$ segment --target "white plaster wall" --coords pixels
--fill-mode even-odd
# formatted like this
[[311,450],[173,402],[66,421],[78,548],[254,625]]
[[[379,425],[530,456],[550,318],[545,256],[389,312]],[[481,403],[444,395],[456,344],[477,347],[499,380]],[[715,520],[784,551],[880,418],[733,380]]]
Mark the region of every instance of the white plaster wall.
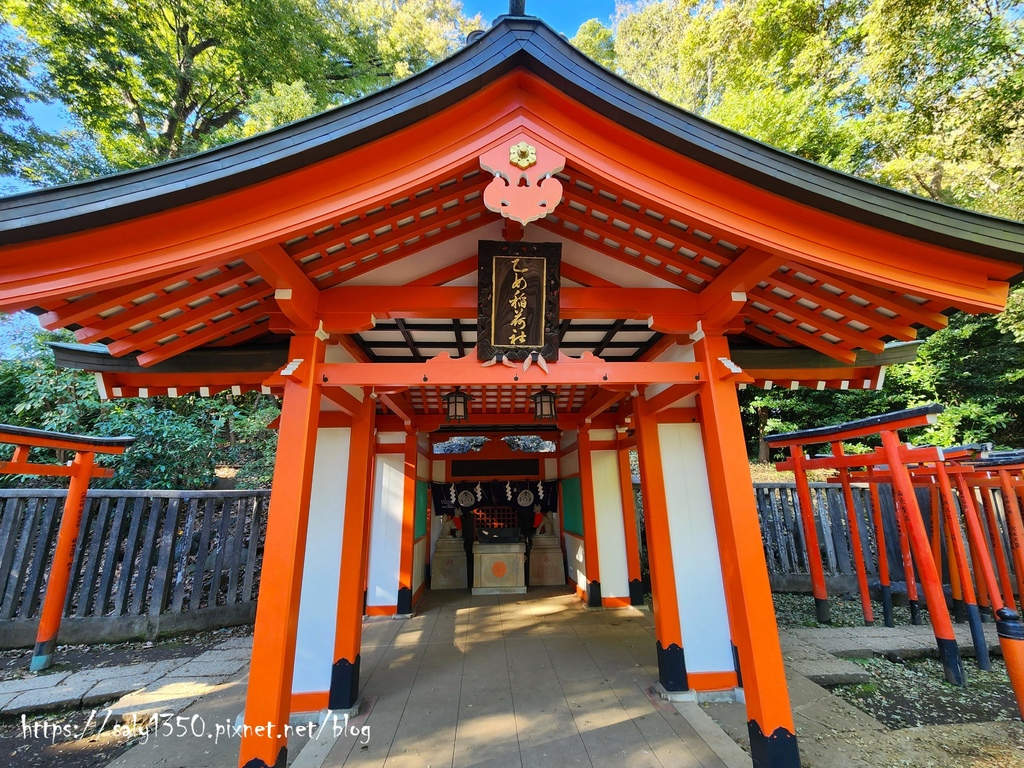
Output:
[[700,428],[699,424],[658,424],[658,432],[660,440],[669,518],[670,534],[687,670],[694,672],[729,671],[734,668],[722,573]]
[[567,533],[563,535],[567,560],[567,564],[569,577],[585,590],[587,585],[585,560],[583,540]]
[[376,458],[376,466],[373,501],[373,519],[370,543],[368,571],[367,606],[396,606],[397,600],[401,551],[405,479],[404,468],[404,454],[379,454]]
[[573,450],[560,458],[560,477],[564,478],[579,474],[579,465],[578,450]]
[[550,481],[558,479],[559,475],[558,470],[558,460],[555,458],[547,458],[543,460],[543,479],[546,481]]
[[621,498],[621,489],[617,451],[593,451],[591,455],[592,465],[601,591],[603,597],[629,597],[625,534]]
[[331,668],[333,662],[342,541],[351,432],[350,428],[318,429],[306,542],[306,548],[301,591],[292,690],[296,693],[325,691],[329,689]]

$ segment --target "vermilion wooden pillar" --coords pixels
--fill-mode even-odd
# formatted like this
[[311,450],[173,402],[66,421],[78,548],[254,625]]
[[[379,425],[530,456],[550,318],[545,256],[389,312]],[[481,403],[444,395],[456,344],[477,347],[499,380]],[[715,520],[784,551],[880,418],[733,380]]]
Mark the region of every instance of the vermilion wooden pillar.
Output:
[[[311,334],[292,337],[288,355],[292,362],[302,361],[285,383],[263,561],[244,723],[254,726],[242,736],[239,764],[245,768],[284,768],[287,762],[287,739],[283,729],[289,719],[296,636],[316,441],[322,386],[314,379],[315,367],[324,361],[325,343]],[[267,726],[258,731],[255,725]]]
[[634,606],[644,606],[644,599],[638,537],[635,499],[629,453],[630,447],[626,441],[625,429],[617,433],[619,469],[627,565],[627,574],[629,585],[630,604]]
[[415,516],[418,452],[418,435],[413,432],[406,435],[404,459],[404,468],[405,480],[403,498],[402,538],[399,573],[399,582],[396,613],[400,615],[411,614],[413,610],[413,576]]
[[93,452],[77,452],[72,465],[73,472],[61,519],[54,556],[47,581],[35,646],[30,665],[31,671],[40,671],[50,666],[67,597],[75,546],[77,541],[95,456]]
[[577,452],[580,475],[586,578],[587,605],[591,607],[603,607],[600,579],[600,563],[598,547],[598,536],[596,516],[596,506],[590,436],[588,431],[581,429],[578,433]]
[[654,619],[660,682],[669,691],[689,690],[680,619],[660,442],[656,416],[647,411],[646,402],[642,396],[633,400],[644,509],[648,557],[651,575]]
[[[732,634],[740,659],[753,766],[777,768],[800,766],[800,761],[771,592],[768,577],[735,384],[712,375],[698,395],[707,466],[727,600],[731,603]],[[724,337],[706,335],[693,343],[697,361],[706,363],[711,371],[724,370],[718,359],[730,357],[728,342]]]
[[358,701],[361,639],[367,554],[365,541],[369,534],[369,520],[372,513],[372,486],[367,479],[373,476],[374,448],[374,429],[376,401],[366,396],[359,411],[353,416],[348,471],[335,642],[335,659],[333,664],[328,703],[329,709],[346,710],[355,707]]

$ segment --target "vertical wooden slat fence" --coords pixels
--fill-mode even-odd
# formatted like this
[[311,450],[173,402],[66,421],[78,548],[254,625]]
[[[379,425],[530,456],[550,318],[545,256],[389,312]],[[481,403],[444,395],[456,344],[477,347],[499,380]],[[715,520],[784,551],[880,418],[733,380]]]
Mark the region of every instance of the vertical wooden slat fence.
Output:
[[[258,592],[269,491],[138,491],[96,490],[89,493],[75,555],[65,615],[73,618],[152,616],[199,611],[208,608],[254,602]],[[0,492],[0,619],[38,619],[42,593],[52,557],[65,490],[4,490]]]

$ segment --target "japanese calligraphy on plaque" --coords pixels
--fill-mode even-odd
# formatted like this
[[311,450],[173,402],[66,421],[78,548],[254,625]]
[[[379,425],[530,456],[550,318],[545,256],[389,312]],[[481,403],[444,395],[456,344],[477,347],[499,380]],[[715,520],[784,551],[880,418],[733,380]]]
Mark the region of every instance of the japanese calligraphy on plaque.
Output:
[[523,360],[535,352],[548,361],[557,359],[559,331],[560,244],[492,241],[480,241],[478,278],[479,292],[479,312],[477,334],[478,358],[487,361],[498,355],[504,355],[510,360]]

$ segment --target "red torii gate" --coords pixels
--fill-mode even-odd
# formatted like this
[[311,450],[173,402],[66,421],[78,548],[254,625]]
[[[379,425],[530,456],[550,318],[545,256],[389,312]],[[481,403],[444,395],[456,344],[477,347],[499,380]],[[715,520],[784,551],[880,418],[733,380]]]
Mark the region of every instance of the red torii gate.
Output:
[[[75,545],[79,531],[89,482],[92,477],[110,478],[114,470],[95,466],[95,454],[121,455],[134,441],[135,437],[92,437],[0,424],[0,442],[15,445],[15,450],[11,461],[0,462],[0,474],[36,475],[71,478],[59,528],[55,552],[47,581],[35,646],[30,665],[32,672],[48,668],[51,664],[66,600]],[[75,452],[75,459],[68,465],[54,465],[29,462],[30,448],[45,448]]]

